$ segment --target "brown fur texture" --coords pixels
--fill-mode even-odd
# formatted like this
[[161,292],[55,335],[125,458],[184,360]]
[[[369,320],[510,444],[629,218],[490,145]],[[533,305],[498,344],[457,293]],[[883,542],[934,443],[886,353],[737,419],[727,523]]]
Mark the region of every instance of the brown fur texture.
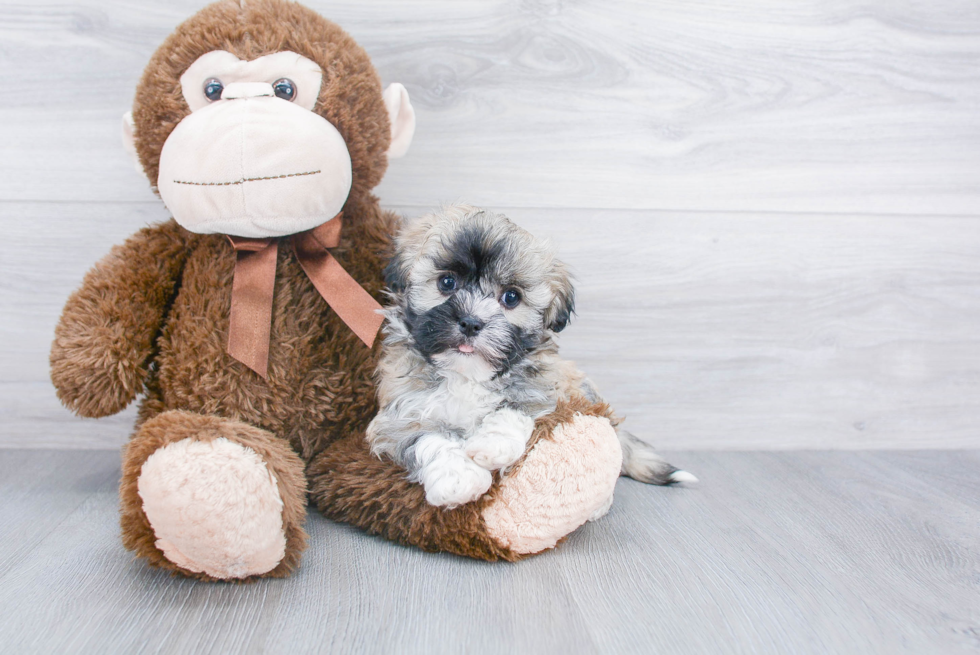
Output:
[[[312,498],[326,515],[356,524],[376,534],[431,550],[445,550],[484,559],[517,559],[487,536],[479,511],[494,498],[447,513],[424,504],[421,488],[406,482],[404,470],[370,456],[362,434],[377,409],[372,376],[381,344],[369,350],[331,310],[302,270],[290,245],[279,246],[267,381],[227,355],[228,322],[235,254],[225,236],[192,234],[171,221],[143,229],[96,264],[66,303],[51,352],[51,376],[63,404],[85,416],[105,416],[119,411],[142,393],[137,429],[125,453],[121,490],[123,543],[153,565],[205,580],[210,577],[176,567],[159,552],[136,490],[142,464],[157,447],[182,438],[209,440],[219,435],[256,450],[271,467],[286,507],[287,550],[284,561],[268,575],[285,575],[295,568],[305,543],[302,502],[307,484],[297,462],[307,462]],[[242,9],[236,1],[212,4],[178,27],[152,58],[138,87],[134,108],[137,150],[149,179],[156,181],[161,146],[188,109],[180,90],[179,77],[198,56],[222,48],[246,60],[288,49],[310,58],[324,69],[324,81],[315,110],[336,126],[346,141],[353,165],[353,185],[343,210],[344,224],[340,246],[331,251],[348,273],[379,301],[397,217],[381,210],[371,191],[386,170],[390,128],[379,79],[364,51],[338,27],[308,9],[284,0],[249,0]],[[539,435],[568,417],[568,409],[539,423]]]
[[122,410],[143,390],[148,374],[148,364],[155,352],[158,333],[174,295],[182,269],[190,253],[187,242],[190,235],[172,221],[164,225],[141,230],[123,245],[115,247],[85,275],[81,288],[71,295],[55,330],[55,337],[50,354],[51,376],[59,398],[70,409],[83,416],[96,418],[112,415]]
[[187,571],[169,561],[155,545],[156,538],[143,509],[143,502],[138,492],[137,484],[141,469],[149,456],[165,445],[187,438],[205,442],[223,438],[251,449],[261,456],[276,482],[283,505],[283,528],[286,538],[285,557],[274,569],[258,577],[286,577],[299,565],[301,553],[306,547],[307,535],[303,528],[306,514],[306,486],[303,461],[283,441],[268,432],[240,422],[181,411],[167,411],[145,422],[125,448],[122,466],[122,483],[120,488],[121,518],[124,545],[155,566],[203,580],[217,580],[205,573]]
[[[119,411],[141,391],[147,396],[140,408],[141,423],[164,410],[180,409],[245,421],[284,437],[307,459],[341,435],[366,423],[376,410],[371,378],[377,351],[366,348],[320,297],[288,246],[279,248],[268,381],[259,378],[225,353],[235,254],[225,236],[191,234],[172,221],[140,231],[96,265],[66,304],[51,353],[52,378],[65,405],[86,416],[105,416]],[[138,89],[134,110],[138,148],[148,176],[154,180],[160,149],[177,122],[190,112],[180,93],[179,76],[198,56],[219,48],[252,58],[289,48],[318,62],[326,73],[317,109],[343,133],[353,164],[353,188],[345,206],[341,245],[330,252],[375,299],[382,299],[383,274],[397,217],[381,210],[369,191],[383,175],[390,130],[379,80],[365,52],[338,27],[299,5],[279,0],[264,0],[245,3],[222,2],[211,5],[178,27],[151,59]]]
[[[362,431],[377,409],[372,378],[378,347],[367,349],[318,294],[289,246],[279,248],[274,298],[268,380],[262,379],[225,353],[235,254],[225,236],[192,234],[171,221],[139,231],[96,265],[65,305],[51,352],[51,377],[64,404],[83,416],[105,416],[119,411],[142,392],[139,425],[147,425],[160,413],[181,410],[185,419],[196,414],[248,424],[284,440],[306,461],[343,435]],[[379,78],[365,52],[339,27],[298,4],[276,0],[257,0],[246,3],[220,2],[207,7],[178,27],[153,56],[138,87],[134,107],[137,151],[149,179],[156,180],[161,149],[169,134],[189,111],[180,90],[179,77],[201,54],[224,49],[246,60],[288,49],[312,59],[325,71],[316,110],[336,127],[344,138],[352,160],[353,186],[343,210],[344,224],[340,246],[331,251],[347,272],[378,300],[382,300],[383,271],[398,217],[382,210],[370,192],[384,174],[391,131]],[[122,487],[124,542],[154,564],[174,568],[155,547],[151,528],[133,512],[135,481],[140,469],[126,466]],[[302,540],[289,540],[283,572],[295,565]],[[133,448],[144,441],[138,425]]]
[[[311,496],[324,516],[354,525],[366,531],[403,544],[416,546],[431,552],[443,551],[478,559],[514,561],[526,557],[500,545],[488,535],[482,516],[483,509],[495,501],[502,480],[497,474],[489,492],[479,500],[450,510],[426,504],[424,490],[420,485],[408,482],[405,472],[390,461],[372,457],[362,432],[358,432],[317,456],[307,469]],[[576,414],[608,417],[614,426],[618,423],[607,404],[590,402],[579,395],[560,403],[554,412],[537,420],[525,456],[509,470],[508,476],[515,476],[539,439],[548,439],[558,425],[572,421]]]

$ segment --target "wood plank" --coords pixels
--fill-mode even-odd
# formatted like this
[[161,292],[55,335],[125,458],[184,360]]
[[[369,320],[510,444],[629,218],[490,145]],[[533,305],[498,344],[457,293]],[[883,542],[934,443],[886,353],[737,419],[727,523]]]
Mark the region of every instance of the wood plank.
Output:
[[49,379],[48,355],[55,326],[68,295],[79,286],[86,271],[112,247],[143,226],[170,217],[161,203],[0,203],[0,222],[7,227],[9,236],[0,247],[0,370],[0,447],[52,448],[105,448],[114,450],[124,443],[132,429],[135,412],[134,407],[117,416],[98,420],[76,418],[60,405]]
[[95,492],[106,485],[118,485],[119,457],[117,453],[93,451],[67,454],[61,451],[4,450],[0,458],[0,579],[51,534]]
[[[507,207],[606,207],[704,210],[932,214],[980,214],[980,18],[970,0],[946,0],[926,6],[911,0],[827,3],[811,0],[776,9],[765,3],[610,0],[569,3],[551,2],[318,2],[308,3],[349,30],[371,54],[385,82],[400,81],[410,90],[420,123],[409,157],[393,163],[379,194],[392,204],[423,204],[456,199]],[[0,200],[150,200],[148,186],[133,172],[119,144],[119,124],[146,60],[167,34],[201,4],[187,0],[164,4],[138,0],[79,0],[70,4],[34,0],[0,6],[0,36],[5,44],[0,73],[5,79],[26,81],[0,89]]]
[[977,220],[957,218],[674,213],[552,210],[512,210],[510,216],[536,234],[552,237],[579,279],[578,317],[562,336],[563,354],[577,361],[628,420],[629,428],[666,448],[891,448],[976,447],[980,440],[980,236]]
[[[978,645],[974,628],[980,614],[974,571],[978,554],[971,533],[978,527],[976,508],[948,499],[941,478],[925,485],[888,465],[889,453],[700,453],[687,453],[677,461],[702,477],[699,488],[658,495],[632,481],[622,480],[609,518],[630,527],[614,534],[590,532],[591,547],[567,555],[578,563],[568,570],[581,571],[591,564],[588,575],[576,574],[572,588],[583,605],[597,609],[592,619],[603,628],[596,636],[612,652],[693,652],[850,653],[873,652],[973,652]],[[918,451],[915,456],[951,465],[950,455]],[[649,616],[672,616],[670,621],[650,623]],[[970,465],[957,463],[951,469],[965,474]],[[586,555],[601,550],[601,558]]]
[[922,483],[932,485],[937,479],[942,481],[937,490],[958,502],[980,510],[980,495],[976,491],[977,477],[976,472],[980,470],[980,451],[961,451],[962,466],[948,468],[944,459],[940,457],[922,457],[919,451],[896,452],[882,453],[882,459],[892,467],[898,469]]
[[[609,516],[574,533],[560,549],[515,565],[489,564],[402,548],[312,515],[308,522],[312,543],[296,576],[246,585],[197,583],[152,571],[126,553],[118,542],[115,478],[81,486],[72,476],[53,476],[43,484],[53,493],[87,497],[56,529],[5,568],[11,550],[0,547],[0,641],[10,652],[283,652],[383,652],[424,653],[571,652],[976,653],[980,583],[974,574],[980,563],[980,508],[954,499],[943,476],[924,481],[895,465],[896,453],[821,452],[773,453],[674,452],[670,459],[702,476],[698,487],[663,489],[622,479]],[[0,468],[42,473],[52,466],[101,469],[116,461],[110,453],[92,453],[103,460],[78,463],[77,454],[63,451],[0,451]],[[945,470],[980,497],[972,453],[919,451],[913,455],[924,467]],[[24,475],[14,484],[24,495],[0,494],[0,515],[17,514],[32,519],[47,509],[46,500],[26,487]]]
[[50,382],[46,380],[32,383],[0,382],[0,393],[3,397],[0,407],[0,448],[26,448],[89,449],[117,451],[128,439],[132,433],[136,418],[136,403],[117,415],[99,419],[80,418],[74,415],[61,405]]
[[[850,216],[515,209],[509,215],[538,236],[552,238],[578,278],[578,314],[562,337],[563,352],[588,372],[637,434],[667,448],[953,448],[980,447],[980,232],[976,219],[950,217]],[[128,436],[131,414],[111,421],[78,421],[60,408],[48,380],[47,357],[53,328],[65,298],[96,259],[142,224],[167,217],[159,203],[0,203],[0,212],[11,224],[0,252],[0,344],[0,445],[27,447],[117,447]],[[407,214],[420,214],[420,208],[400,207]]]

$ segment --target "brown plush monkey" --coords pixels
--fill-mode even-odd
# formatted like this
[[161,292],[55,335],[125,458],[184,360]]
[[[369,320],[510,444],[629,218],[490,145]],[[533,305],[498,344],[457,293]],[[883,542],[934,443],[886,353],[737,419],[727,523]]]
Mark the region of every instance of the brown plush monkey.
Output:
[[609,496],[595,497],[596,487],[613,488],[622,456],[606,407],[583,400],[563,405],[539,423],[526,456],[480,500],[449,511],[427,505],[421,487],[406,481],[403,470],[370,455],[362,435],[376,408],[372,375],[377,357],[375,300],[381,299],[383,270],[397,221],[371,194],[386,169],[388,158],[404,153],[412,136],[414,117],[405,89],[394,84],[385,92],[365,52],[337,26],[304,7],[284,0],[250,0],[211,4],[177,28],[152,57],[139,85],[132,114],[123,127],[143,169],[176,219],[141,230],[95,265],[66,304],[51,352],[51,376],[63,403],[78,414],[97,418],[118,412],[142,393],[138,423],[124,453],[121,491],[123,543],[151,564],[206,580],[288,575],[298,564],[307,539],[303,529],[307,493],[324,514],[406,544],[493,560],[512,560],[550,547],[592,515]]

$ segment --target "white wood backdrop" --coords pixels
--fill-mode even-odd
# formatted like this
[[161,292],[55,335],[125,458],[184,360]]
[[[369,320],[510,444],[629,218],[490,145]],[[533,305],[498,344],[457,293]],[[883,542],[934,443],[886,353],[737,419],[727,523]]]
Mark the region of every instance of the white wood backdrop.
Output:
[[[563,337],[565,351],[589,372],[638,434],[669,448],[943,448],[980,446],[980,5],[975,0],[753,1],[634,0],[404,2],[307,2],[351,32],[372,56],[385,81],[406,84],[420,123],[409,156],[393,163],[378,192],[384,204],[413,215],[445,201],[461,200],[502,210],[533,231],[554,239],[579,276],[579,316]],[[149,55],[175,25],[202,5],[196,1],[107,0],[4,2],[0,11],[0,446],[115,447],[125,439],[133,413],[102,421],[79,421],[60,408],[47,377],[47,350],[61,305],[88,267],[120,239],[167,213],[132,167],[119,143],[119,122]]]

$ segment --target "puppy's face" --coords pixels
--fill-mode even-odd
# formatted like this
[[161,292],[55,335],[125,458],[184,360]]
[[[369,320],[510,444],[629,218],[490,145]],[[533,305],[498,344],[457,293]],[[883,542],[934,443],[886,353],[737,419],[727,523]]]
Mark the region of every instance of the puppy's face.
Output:
[[564,329],[573,310],[573,290],[565,267],[549,248],[503,216],[465,206],[453,206],[440,213],[423,217],[408,224],[396,238],[396,254],[386,270],[386,281],[393,294],[405,329],[410,333],[414,348],[432,364],[478,379],[487,379],[509,369],[540,345],[551,333]]

